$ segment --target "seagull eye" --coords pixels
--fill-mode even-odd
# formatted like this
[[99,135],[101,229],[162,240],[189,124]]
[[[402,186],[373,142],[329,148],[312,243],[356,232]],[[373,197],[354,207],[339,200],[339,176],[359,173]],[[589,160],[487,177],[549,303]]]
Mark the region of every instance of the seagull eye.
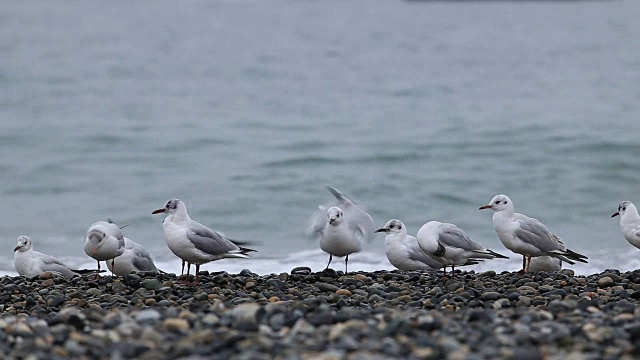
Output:
[[496,199],[495,204],[499,204],[500,202],[501,201],[497,200]]
[[626,207],[623,207],[622,210],[625,211],[626,209]]

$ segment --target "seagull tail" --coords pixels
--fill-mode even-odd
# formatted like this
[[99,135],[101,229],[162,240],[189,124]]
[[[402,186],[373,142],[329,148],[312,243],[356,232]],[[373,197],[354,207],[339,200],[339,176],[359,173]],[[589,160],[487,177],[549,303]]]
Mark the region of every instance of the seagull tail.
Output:
[[244,254],[252,252],[257,252],[257,250],[249,248],[243,247],[239,247],[243,255]]
[[474,258],[483,258],[488,259],[499,258],[508,259],[510,258],[501,254],[500,254],[488,249],[484,249],[482,250],[478,250],[474,251],[473,259]]
[[555,257],[561,260],[573,265],[577,262],[588,263],[588,257],[567,249],[568,250],[555,250],[548,253],[549,256]]

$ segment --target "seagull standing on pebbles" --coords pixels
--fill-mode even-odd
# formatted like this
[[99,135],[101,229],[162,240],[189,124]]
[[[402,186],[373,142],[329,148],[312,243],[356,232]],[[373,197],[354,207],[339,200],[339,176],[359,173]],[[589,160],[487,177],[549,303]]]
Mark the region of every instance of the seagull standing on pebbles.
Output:
[[330,255],[329,261],[325,270],[328,269],[334,255],[340,257],[346,256],[345,261],[345,274],[347,273],[349,255],[361,251],[362,244],[365,240],[370,241],[373,237],[375,225],[370,215],[364,211],[349,198],[332,187],[326,187],[337,200],[337,204],[323,211],[322,206],[314,217],[310,231],[311,235],[315,238],[320,238],[320,248]]
[[490,209],[494,211],[493,218],[493,223],[499,238],[505,247],[514,252],[523,255],[523,272],[528,272],[532,257],[549,256],[557,258],[570,264],[575,264],[575,261],[586,263],[587,257],[568,249],[558,241],[558,237],[553,234],[538,220],[519,213],[514,213],[514,206],[510,198],[505,195],[496,195],[489,204],[480,207],[480,210],[486,209]]
[[227,238],[221,233],[214,231],[203,225],[191,219],[187,212],[187,209],[183,201],[174,198],[167,201],[164,207],[153,211],[152,214],[165,213],[169,213],[163,222],[164,233],[166,242],[170,250],[177,256],[188,263],[195,264],[196,277],[195,282],[199,282],[198,278],[200,265],[208,262],[225,258],[249,258],[247,253],[255,250],[238,246],[234,241]]
[[29,277],[37,276],[44,272],[51,272],[55,274],[67,277],[79,275],[55,257],[33,250],[32,241],[28,236],[20,236],[17,240],[17,244],[14,250],[14,265],[19,275]]
[[376,233],[383,232],[387,234],[385,237],[385,253],[390,263],[397,268],[404,271],[423,270],[434,271],[443,267],[442,263],[434,259],[425,253],[420,247],[417,241],[416,237],[407,234],[406,226],[400,220],[392,219],[387,222],[382,228],[375,230]]
[[640,216],[636,207],[631,201],[624,201],[619,204],[618,209],[611,217],[620,216],[620,225],[624,238],[632,245],[640,249]]
[[470,239],[467,234],[454,224],[431,221],[422,226],[418,232],[416,237],[420,248],[430,256],[445,265],[445,275],[446,273],[446,266],[452,266],[452,274],[454,274],[454,266],[464,265],[470,260],[501,258],[509,258],[486,248]]
[[125,240],[121,230],[117,225],[109,221],[98,221],[88,229],[84,244],[84,250],[87,255],[98,261],[98,272],[100,272],[100,261],[106,261],[111,260],[111,269],[115,269],[115,258],[123,254],[125,250]]

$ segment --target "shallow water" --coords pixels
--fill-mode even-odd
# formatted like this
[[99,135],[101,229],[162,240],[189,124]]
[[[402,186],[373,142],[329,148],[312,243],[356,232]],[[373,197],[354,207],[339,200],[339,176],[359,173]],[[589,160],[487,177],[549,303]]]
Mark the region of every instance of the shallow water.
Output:
[[[416,3],[397,1],[304,2],[204,1],[137,3],[133,2],[7,2],[0,19],[3,60],[0,69],[0,187],[4,205],[0,209],[0,272],[13,273],[12,250],[19,235],[31,235],[37,250],[62,257],[75,266],[94,266],[81,249],[85,231],[95,221],[109,218],[126,225],[125,235],[145,245],[168,271],[178,271],[180,263],[164,245],[160,216],[149,214],[172,196],[184,199],[193,218],[234,238],[261,242],[253,261],[225,260],[202,267],[209,270],[249,268],[257,272],[287,271],[298,265],[322,269],[327,259],[314,242],[305,240],[304,231],[316,206],[331,201],[326,184],[340,189],[366,208],[380,227],[390,218],[400,218],[414,235],[422,224],[431,219],[456,223],[488,248],[507,254],[493,230],[490,213],[476,210],[498,192],[510,195],[518,211],[540,219],[572,249],[590,256],[590,265],[575,267],[579,272],[639,268],[640,250],[626,243],[612,214],[621,200],[640,201],[638,186],[640,111],[640,4],[631,1],[514,3],[510,2]],[[360,254],[352,257],[354,271],[391,268],[383,254],[382,234]],[[517,255],[509,261],[486,262],[476,269],[517,270],[520,264]],[[334,267],[341,270],[344,263],[337,259]]]

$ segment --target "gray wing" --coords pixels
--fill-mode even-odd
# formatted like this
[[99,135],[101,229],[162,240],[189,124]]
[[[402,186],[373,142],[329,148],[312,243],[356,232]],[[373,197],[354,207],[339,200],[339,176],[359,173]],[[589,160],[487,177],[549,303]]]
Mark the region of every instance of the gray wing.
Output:
[[192,221],[187,229],[187,237],[194,245],[198,249],[211,255],[222,255],[234,251],[238,251],[240,248],[220,234],[194,221]]
[[327,215],[326,210],[323,206],[319,206],[317,211],[313,214],[310,220],[310,224],[307,230],[307,236],[313,239],[316,239],[322,236],[322,233],[327,223]]
[[516,220],[519,226],[515,232],[515,236],[522,241],[536,247],[545,252],[556,250],[560,249],[560,244],[543,224],[536,219],[532,218]]
[[327,188],[331,193],[338,201],[338,206],[342,208],[342,206],[346,205],[350,206],[351,205],[355,205],[355,202],[354,202],[348,197],[340,192],[336,189],[328,186]]
[[134,255],[132,262],[135,268],[139,271],[152,271],[157,269],[150,255],[146,249],[140,245],[130,240],[131,241],[130,245]]
[[361,236],[365,240],[370,241],[373,237],[375,229],[375,225],[370,215],[355,205],[347,210],[342,209],[345,217],[344,221],[349,224],[349,229],[354,232],[357,236]]
[[435,270],[442,268],[443,264],[437,261],[428,255],[420,248],[416,240],[415,242],[408,243],[409,253],[409,259],[420,262],[425,264]]
[[448,223],[443,223],[439,229],[439,233],[438,242],[446,246],[458,248],[468,250],[482,250],[485,248],[470,239],[468,235],[455,225]]
[[42,262],[42,271],[48,271],[58,273],[64,276],[71,276],[76,274],[62,262],[56,258],[52,256],[40,253],[43,254],[38,257]]

